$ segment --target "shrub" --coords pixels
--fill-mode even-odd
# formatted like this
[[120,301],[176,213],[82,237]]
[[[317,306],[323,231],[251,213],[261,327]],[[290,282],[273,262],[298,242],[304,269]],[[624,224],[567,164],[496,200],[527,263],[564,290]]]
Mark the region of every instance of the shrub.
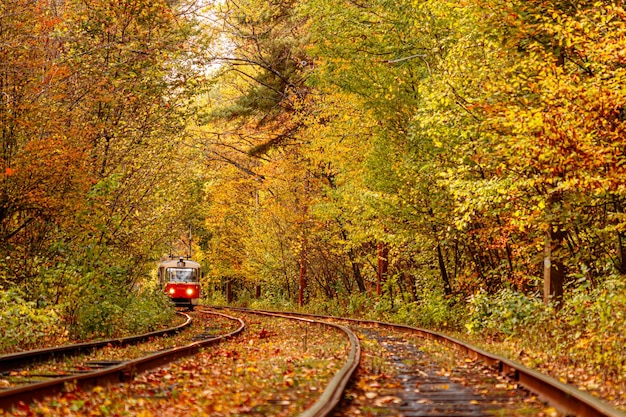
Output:
[[[595,371],[603,375],[620,378],[626,378],[626,332],[624,328],[624,322],[626,318],[626,285],[622,282],[615,280],[610,280],[595,288],[579,287],[573,291],[571,296],[567,298],[558,316],[559,320],[558,329],[569,337],[568,354],[571,361],[593,367]],[[562,334],[561,339],[566,337]]]
[[59,324],[59,316],[55,308],[49,306],[44,308],[38,308],[34,301],[27,301],[25,295],[16,287],[9,290],[0,290],[0,321],[3,327],[0,337],[0,351],[5,352],[37,348],[45,346],[63,339],[64,335]]
[[508,289],[504,289],[493,295],[488,295],[482,291],[469,298],[469,316],[465,325],[470,334],[475,334],[479,333],[497,338],[501,335],[508,336],[514,335],[527,326],[541,319],[547,310],[538,296],[530,296]]
[[494,295],[478,293],[469,300],[470,312],[466,326],[470,334],[480,334],[483,339],[487,338],[498,339],[506,338],[516,351],[527,353],[534,365],[544,362],[577,368],[585,368],[589,374],[599,374],[606,378],[621,380],[626,379],[626,332],[623,327],[626,316],[626,285],[618,280],[610,280],[594,288],[583,285],[570,290],[561,302],[561,308],[557,311],[550,306],[544,306],[537,296],[529,296],[509,290],[504,290]]
[[174,313],[173,307],[168,297],[156,288],[136,291],[128,291],[125,286],[118,281],[102,279],[87,275],[83,277],[83,283],[78,294],[70,300],[66,306],[66,324],[72,338],[80,340],[98,338],[106,338],[148,332],[167,325],[172,320]]
[[460,326],[466,315],[465,309],[462,303],[459,303],[457,299],[453,297],[447,297],[439,290],[424,292],[420,301],[408,303],[401,306],[395,316],[395,321],[418,327],[432,328],[436,329],[449,328],[455,328]]
[[151,332],[170,325],[175,315],[175,311],[169,298],[159,290],[157,289],[143,291],[132,295],[123,312],[123,328],[126,333],[133,334]]

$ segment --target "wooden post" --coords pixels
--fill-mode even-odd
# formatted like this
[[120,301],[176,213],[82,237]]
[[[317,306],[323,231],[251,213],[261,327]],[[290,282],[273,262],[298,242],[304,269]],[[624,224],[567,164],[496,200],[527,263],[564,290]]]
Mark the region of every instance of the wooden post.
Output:
[[564,289],[563,289],[565,274],[563,263],[554,258],[554,251],[562,246],[562,241],[565,236],[565,232],[559,229],[555,231],[551,229],[546,235],[544,246],[544,269],[543,273],[544,277],[543,300],[545,305],[552,301],[560,302],[563,296]]
[[[563,287],[565,278],[565,267],[563,263],[555,257],[555,252],[562,247],[566,234],[559,222],[549,223],[549,228],[546,232],[544,244],[544,269],[543,273],[544,277],[543,300],[544,304],[548,304],[551,301],[556,301],[558,309],[564,291]],[[561,193],[557,192],[550,195],[547,201],[547,208],[549,209],[562,200]]]

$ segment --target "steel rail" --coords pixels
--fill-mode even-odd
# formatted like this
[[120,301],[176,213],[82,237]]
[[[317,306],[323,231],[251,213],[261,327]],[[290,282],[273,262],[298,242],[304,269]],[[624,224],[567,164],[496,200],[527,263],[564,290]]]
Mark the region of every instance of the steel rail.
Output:
[[331,380],[315,403],[302,413],[301,412],[300,417],[328,417],[341,400],[346,387],[359,365],[361,349],[358,338],[354,332],[348,328],[338,324],[304,318],[282,313],[257,310],[234,308],[229,309],[243,311],[250,313],[278,317],[282,318],[326,325],[336,328],[344,332],[348,337],[350,344],[350,350],[347,361]]
[[404,325],[372,320],[367,320],[324,315],[290,312],[266,311],[272,313],[335,320],[340,320],[363,324],[368,324],[393,328],[412,332],[423,338],[440,342],[458,349],[471,359],[484,361],[488,365],[498,369],[501,373],[508,376],[549,404],[565,414],[580,417],[626,417],[626,413],[619,410],[599,399],[570,385],[562,383],[556,379],[524,366],[502,356],[496,355],[447,335],[425,329]]
[[193,319],[186,313],[176,313],[186,317],[186,321],[179,325],[169,328],[138,335],[121,338],[110,339],[93,342],[88,342],[47,348],[37,349],[14,353],[10,354],[0,355],[0,372],[6,371],[30,364],[46,361],[56,357],[63,357],[75,355],[108,345],[117,346],[121,346],[140,342],[155,337],[177,333],[192,323]]
[[84,390],[97,386],[107,385],[131,380],[139,373],[156,368],[180,358],[195,355],[203,348],[240,334],[245,328],[245,323],[241,319],[217,312],[210,312],[210,314],[218,315],[239,322],[239,327],[235,330],[225,334],[194,342],[184,346],[169,349],[140,358],[132,360],[104,369],[83,374],[70,376],[0,391],[0,409],[8,410],[20,402],[30,402],[35,399],[39,399],[62,392],[67,387],[79,387]]

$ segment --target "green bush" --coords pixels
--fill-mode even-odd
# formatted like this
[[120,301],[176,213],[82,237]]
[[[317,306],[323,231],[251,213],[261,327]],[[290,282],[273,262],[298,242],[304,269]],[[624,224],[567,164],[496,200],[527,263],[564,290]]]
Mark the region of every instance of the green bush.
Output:
[[559,323],[558,330],[552,331],[562,333],[559,338],[567,341],[568,355],[571,361],[593,367],[595,371],[601,374],[622,379],[626,378],[626,331],[624,327],[626,316],[626,284],[616,280],[610,280],[595,288],[589,288],[585,286],[577,287],[565,301],[563,306],[558,315]]
[[123,323],[122,317],[123,311],[123,307],[113,300],[102,299],[97,302],[83,304],[78,308],[76,320],[72,329],[72,336],[77,339],[88,339],[104,337],[110,337],[115,334],[116,330],[120,328]]
[[401,306],[398,311],[394,316],[396,321],[413,326],[437,329],[452,328],[456,328],[461,326],[466,315],[465,308],[463,304],[453,297],[447,297],[440,291],[429,291],[423,293],[420,301],[408,303]]
[[540,320],[547,311],[541,300],[538,296],[530,296],[508,289],[504,289],[493,295],[489,295],[483,292],[476,294],[469,299],[469,315],[465,326],[470,334],[480,334],[497,338],[502,335],[506,337],[516,335],[527,326]]
[[160,328],[167,327],[172,321],[175,315],[175,311],[169,298],[159,290],[147,290],[133,295],[126,305],[123,314],[124,329],[127,333],[134,334],[156,331]]
[[376,302],[373,298],[372,294],[366,293],[356,293],[349,295],[347,310],[348,316],[361,317],[368,317],[374,310],[373,308]]
[[67,315],[66,324],[73,339],[83,340],[87,339],[117,337],[132,334],[148,332],[167,325],[172,319],[175,313],[171,301],[157,288],[141,291],[126,291],[124,285],[114,280],[109,281],[86,276],[82,279],[84,283],[78,296],[74,297],[66,307]]
[[15,287],[9,290],[0,290],[0,321],[3,327],[0,337],[0,351],[7,352],[37,348],[45,346],[63,338],[64,334],[61,327],[58,313],[56,309],[49,306],[39,309],[34,301],[28,301],[23,293]]
[[567,292],[561,303],[558,311],[551,306],[545,306],[537,296],[529,296],[509,290],[504,290],[494,295],[479,293],[469,300],[470,312],[466,325],[469,334],[480,335],[482,339],[505,340],[519,352],[525,352],[531,358],[532,366],[543,362],[586,369],[591,373],[618,380],[626,379],[626,332],[623,327],[626,316],[626,285],[618,280],[611,280],[593,288],[584,285],[574,288]]
[[223,306],[227,304],[225,292],[217,291],[213,291],[209,293],[204,289],[201,303],[205,305],[214,306]]

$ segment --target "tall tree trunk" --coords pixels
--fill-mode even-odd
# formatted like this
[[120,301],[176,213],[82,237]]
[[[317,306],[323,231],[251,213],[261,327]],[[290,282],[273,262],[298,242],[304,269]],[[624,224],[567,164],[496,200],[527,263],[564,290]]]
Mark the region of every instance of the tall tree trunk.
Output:
[[[437,243],[436,249],[437,253],[438,264],[442,280],[444,287],[444,292],[447,296],[451,294],[451,288],[449,278],[446,267],[442,249],[440,243]],[[437,229],[435,223],[433,222],[432,226],[433,237],[439,241],[438,236]],[[428,211],[430,216],[434,219],[434,211],[430,207]]]
[[229,305],[233,300],[232,287],[231,279],[229,276],[226,281],[226,300]]
[[[366,290],[365,284],[362,275],[360,271],[360,266],[356,259],[356,255],[354,249],[350,248],[348,252],[348,255],[351,266],[352,272],[353,277],[359,289],[359,292],[364,293]],[[347,233],[343,227],[342,223],[339,219],[335,219],[339,225],[341,233],[342,238],[344,241],[348,241]]]
[[564,234],[562,230],[553,231],[547,232],[544,247],[544,279],[543,300],[545,305],[552,301],[560,302],[563,295],[563,287],[565,275],[564,266],[562,262],[554,258],[554,253],[561,247]]
[[299,306],[303,306],[305,299],[306,277],[306,265],[305,254],[306,252],[304,247],[301,252],[300,262],[299,277],[299,287],[298,300]]
[[354,279],[356,282],[359,289],[359,292],[364,293],[366,290],[364,280],[360,271],[360,265],[356,261],[356,257],[353,249],[349,249],[349,256],[352,270]]
[[[544,245],[544,277],[543,300],[544,304],[548,304],[551,300],[557,302],[558,309],[563,293],[563,287],[565,275],[564,264],[553,255],[562,247],[565,234],[559,222],[549,223],[549,228],[546,233]],[[548,210],[552,210],[556,204],[560,203],[562,196],[560,192],[554,192],[549,194],[546,204]],[[565,52],[561,47],[557,47],[555,52],[557,56],[557,65],[562,68],[565,64]]]
[[442,249],[440,244],[437,244],[437,254],[439,267],[441,276],[444,286],[444,292],[447,296],[451,294],[451,288],[444,260]]
[[388,267],[388,247],[383,243],[378,243],[378,258],[377,277],[376,294],[381,296],[382,290],[382,286],[386,280]]

